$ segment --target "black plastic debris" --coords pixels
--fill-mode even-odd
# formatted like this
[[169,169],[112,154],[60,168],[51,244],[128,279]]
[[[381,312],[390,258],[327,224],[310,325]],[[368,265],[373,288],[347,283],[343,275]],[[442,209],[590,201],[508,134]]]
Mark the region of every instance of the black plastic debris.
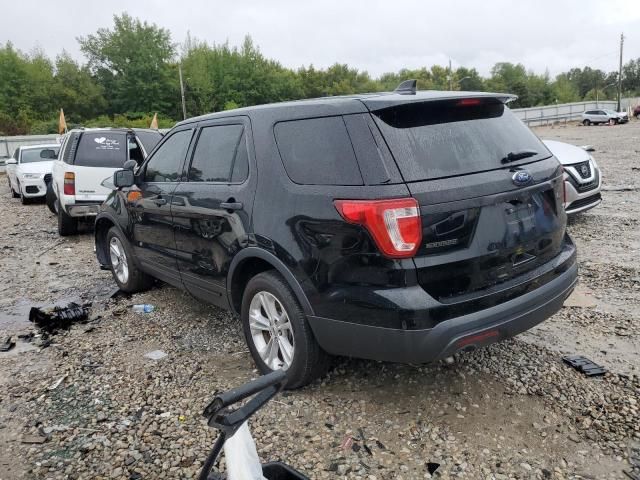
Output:
[[72,324],[76,322],[80,322],[86,320],[88,316],[90,304],[82,305],[73,302],[64,307],[57,306],[40,308],[32,307],[29,314],[29,320],[34,323],[43,330],[52,333],[60,329],[69,329]]
[[426,464],[428,472],[431,475],[433,475],[439,467],[441,465],[438,463],[433,462],[429,462]]
[[640,480],[640,470],[635,471],[623,470],[624,473],[632,480]]
[[595,363],[583,356],[574,355],[576,356],[563,356],[563,361],[574,368],[587,376],[595,376],[604,375],[607,371],[605,368]]
[[13,342],[11,337],[7,337],[1,342],[0,343],[0,352],[7,352],[12,349],[15,345],[15,342]]

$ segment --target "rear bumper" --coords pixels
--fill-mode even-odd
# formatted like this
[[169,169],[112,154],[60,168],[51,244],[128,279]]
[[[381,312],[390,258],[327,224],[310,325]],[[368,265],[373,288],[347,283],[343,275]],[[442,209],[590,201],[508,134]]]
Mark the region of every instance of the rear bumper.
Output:
[[79,203],[66,205],[66,211],[69,216],[74,217],[91,217],[96,216],[99,211],[100,206],[103,202],[85,202]]
[[441,322],[430,329],[413,330],[388,328],[347,322],[319,317],[309,317],[309,321],[316,338],[323,349],[331,354],[405,363],[426,363],[447,357],[461,350],[469,350],[511,337],[529,329],[547,319],[558,311],[577,283],[577,266],[574,255],[574,261],[564,272],[551,281],[533,290],[514,299],[486,309]]

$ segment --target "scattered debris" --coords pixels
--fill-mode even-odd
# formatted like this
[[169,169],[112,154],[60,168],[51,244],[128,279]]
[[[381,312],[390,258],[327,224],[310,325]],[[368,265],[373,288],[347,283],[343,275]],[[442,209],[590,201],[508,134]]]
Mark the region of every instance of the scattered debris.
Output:
[[133,306],[132,308],[135,313],[150,313],[154,311],[155,309],[154,305],[148,304],[138,304]]
[[345,451],[351,448],[353,444],[353,439],[350,435],[346,435],[343,440],[340,447],[343,451]]
[[168,356],[168,354],[161,350],[155,350],[145,354],[144,357],[147,358],[154,360],[160,360]]
[[632,480],[640,480],[640,471],[639,473],[635,473],[637,472],[627,470],[623,470],[624,474],[630,478]]
[[24,435],[21,440],[21,443],[26,444],[41,444],[45,442],[46,442],[47,438],[46,436],[38,435]]
[[6,352],[10,350],[15,346],[15,342],[12,341],[12,337],[9,336],[4,339],[5,340],[0,343],[0,352]]
[[32,332],[27,332],[29,333],[21,334],[17,335],[18,338],[24,342],[30,343],[34,338],[34,333]]
[[438,463],[433,462],[429,462],[426,464],[428,472],[431,475],[433,475],[439,467],[441,465]]
[[66,379],[68,375],[61,376],[58,380],[48,387],[48,390],[52,391],[58,388],[62,382]]
[[90,304],[80,305],[73,302],[64,307],[57,306],[40,308],[36,307],[32,307],[29,314],[29,320],[34,323],[40,328],[50,333],[54,333],[59,329],[69,329],[72,323],[86,320],[88,316]]
[[577,356],[565,356],[562,358],[564,362],[568,364],[577,370],[583,373],[587,376],[597,376],[605,374],[607,371],[605,368],[593,362],[585,357],[576,355]]

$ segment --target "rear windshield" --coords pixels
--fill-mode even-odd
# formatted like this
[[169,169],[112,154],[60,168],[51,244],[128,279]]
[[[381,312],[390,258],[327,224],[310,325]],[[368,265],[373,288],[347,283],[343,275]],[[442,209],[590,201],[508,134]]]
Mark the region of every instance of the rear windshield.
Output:
[[403,104],[372,112],[390,148],[406,181],[416,181],[446,177],[504,168],[501,162],[509,153],[533,150],[539,154],[509,163],[510,166],[546,158],[550,155],[539,139],[498,100],[487,100],[466,99]]
[[103,132],[98,133],[86,132],[81,137],[75,158],[74,164],[80,166],[115,168],[121,168],[126,161],[128,153],[128,146],[125,132]]
[[32,163],[44,161],[50,161],[56,159],[59,151],[59,147],[44,147],[46,148],[28,149],[23,149],[20,158],[20,163]]

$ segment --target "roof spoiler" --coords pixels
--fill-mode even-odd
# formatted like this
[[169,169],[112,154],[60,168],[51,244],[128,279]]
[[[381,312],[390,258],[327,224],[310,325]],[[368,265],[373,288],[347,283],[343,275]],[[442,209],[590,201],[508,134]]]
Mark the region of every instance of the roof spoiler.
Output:
[[402,82],[397,86],[394,92],[402,95],[415,95],[417,90],[417,79],[411,79]]

